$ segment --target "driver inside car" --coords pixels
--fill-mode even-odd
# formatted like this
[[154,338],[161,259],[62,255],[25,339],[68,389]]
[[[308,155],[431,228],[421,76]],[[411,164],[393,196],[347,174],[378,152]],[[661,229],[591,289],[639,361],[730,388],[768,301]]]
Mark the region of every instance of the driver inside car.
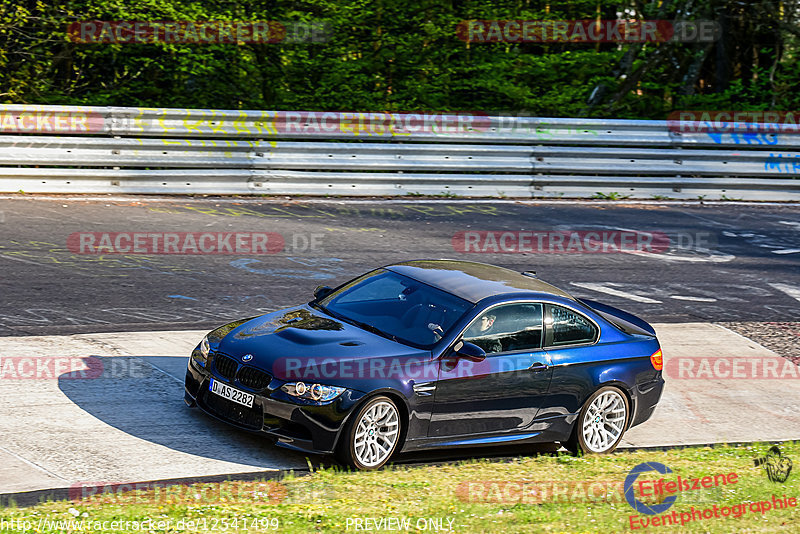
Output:
[[497,338],[493,328],[497,316],[489,314],[484,314],[471,325],[464,334],[464,341],[472,343],[480,347],[487,353],[502,352],[502,345],[499,339]]

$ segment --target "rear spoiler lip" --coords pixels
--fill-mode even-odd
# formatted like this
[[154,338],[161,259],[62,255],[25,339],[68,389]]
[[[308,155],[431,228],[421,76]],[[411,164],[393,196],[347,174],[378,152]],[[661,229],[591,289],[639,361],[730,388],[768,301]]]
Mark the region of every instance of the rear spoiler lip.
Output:
[[602,317],[613,324],[622,331],[630,335],[642,335],[650,337],[656,337],[655,329],[647,322],[629,313],[614,307],[592,300],[579,298],[577,300],[597,313]]

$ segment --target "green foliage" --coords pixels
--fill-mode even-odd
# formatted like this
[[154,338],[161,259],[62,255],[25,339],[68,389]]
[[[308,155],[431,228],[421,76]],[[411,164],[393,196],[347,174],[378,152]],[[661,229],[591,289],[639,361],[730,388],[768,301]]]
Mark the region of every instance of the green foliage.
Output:
[[[583,44],[567,43],[467,43],[455,37],[458,22],[474,19],[573,19],[615,18],[624,8],[635,9],[638,17],[672,19],[687,11],[686,1],[638,3],[578,0],[561,3],[514,0],[433,1],[377,0],[258,0],[251,2],[211,0],[146,0],[135,2],[112,0],[0,1],[0,102],[18,103],[287,110],[435,111],[452,110],[562,117],[583,116],[634,118],[662,118],[675,109],[796,109],[800,103],[797,35],[778,24],[791,24],[798,10],[794,0],[781,10],[766,0],[743,4],[730,0],[702,0],[688,8],[699,18],[714,19],[721,10],[730,8],[728,31],[718,43]],[[256,20],[324,22],[332,29],[326,42],[255,44],[82,44],[68,41],[67,28],[71,22],[89,20],[163,21]]]
[[[303,476],[288,475],[279,480],[233,481],[194,484],[182,490],[114,492],[101,492],[83,499],[44,502],[35,506],[0,508],[0,521],[13,525],[26,522],[43,526],[40,532],[61,534],[66,530],[57,528],[58,522],[86,518],[84,526],[121,521],[171,521],[171,532],[207,532],[229,526],[228,532],[335,533],[354,531],[353,519],[395,517],[412,521],[410,531],[422,531],[414,525],[427,519],[442,519],[444,531],[476,533],[630,532],[630,516],[637,517],[622,492],[625,479],[633,468],[644,462],[661,462],[672,470],[665,480],[694,479],[736,473],[736,483],[678,493],[667,514],[698,511],[726,508],[798,495],[800,480],[793,471],[785,483],[770,482],[763,466],[754,466],[754,460],[764,456],[771,444],[762,443],[744,447],[721,446],[658,450],[621,451],[611,455],[572,456],[545,452],[532,456],[492,459],[470,459],[456,463],[444,462],[431,465],[392,465],[378,471],[351,472],[332,467],[312,468]],[[800,510],[791,506],[735,516],[698,517],[686,525],[666,523],[656,529],[644,529],[640,532],[693,533],[796,533]],[[797,460],[800,447],[795,441],[779,445],[784,456]],[[180,522],[194,522],[195,527],[175,528]],[[653,503],[635,489],[634,495],[649,504]],[[267,501],[266,495],[282,497]]]

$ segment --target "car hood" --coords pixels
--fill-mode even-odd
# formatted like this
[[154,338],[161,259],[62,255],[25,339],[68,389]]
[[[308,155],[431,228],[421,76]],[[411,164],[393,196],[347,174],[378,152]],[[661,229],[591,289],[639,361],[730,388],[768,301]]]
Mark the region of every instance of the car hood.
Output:
[[324,360],[346,361],[376,358],[413,357],[421,361],[429,361],[431,352],[404,345],[334,318],[306,305],[232,323],[209,333],[209,341],[218,343],[217,351],[244,363],[247,354],[247,363],[269,372],[279,378],[284,378],[287,365],[291,368],[310,365],[318,366]]

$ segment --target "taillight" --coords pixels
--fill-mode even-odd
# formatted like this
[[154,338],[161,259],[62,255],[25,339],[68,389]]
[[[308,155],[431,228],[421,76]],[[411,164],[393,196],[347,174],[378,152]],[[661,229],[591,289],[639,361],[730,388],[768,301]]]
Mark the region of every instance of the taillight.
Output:
[[663,369],[663,361],[661,348],[654,353],[650,357],[651,363],[655,370],[659,371]]

